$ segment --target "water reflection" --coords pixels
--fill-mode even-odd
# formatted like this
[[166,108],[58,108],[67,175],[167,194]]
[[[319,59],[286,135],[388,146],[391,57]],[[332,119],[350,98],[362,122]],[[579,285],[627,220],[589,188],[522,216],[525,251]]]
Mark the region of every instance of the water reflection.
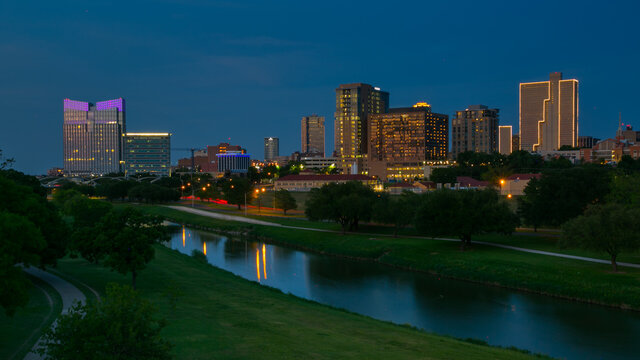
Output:
[[570,359],[613,359],[634,358],[640,350],[640,314],[517,292],[393,269],[379,264],[353,261],[312,254],[257,242],[238,241],[214,234],[184,229],[172,236],[171,247],[187,254],[201,247],[209,263],[245,278],[302,297],[395,323],[406,323],[424,329],[461,338],[482,339],[493,345],[510,346]]

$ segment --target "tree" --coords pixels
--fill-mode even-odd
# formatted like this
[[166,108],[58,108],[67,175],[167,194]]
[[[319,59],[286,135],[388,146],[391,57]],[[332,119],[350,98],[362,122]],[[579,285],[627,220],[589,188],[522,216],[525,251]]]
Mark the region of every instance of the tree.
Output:
[[5,178],[0,172],[0,304],[8,314],[12,314],[17,307],[25,305],[28,299],[27,290],[30,284],[18,264],[43,266],[55,264],[57,259],[65,255],[67,240],[67,228],[52,205],[46,201],[46,198],[35,192],[31,187],[22,185]]
[[457,236],[461,241],[461,247],[463,251],[471,242],[473,235],[490,232],[495,232],[509,234],[513,232],[518,224],[518,218],[509,208],[506,202],[500,199],[496,191],[489,189],[481,190],[461,190],[455,191],[446,189],[432,192],[423,197],[423,201],[416,214],[416,229],[423,234],[430,236]]
[[63,213],[74,218],[73,225],[74,228],[88,227],[92,226],[109,212],[112,208],[111,204],[103,201],[90,199],[80,194],[76,194],[65,202],[62,207]]
[[20,264],[24,266],[36,265],[39,261],[39,253],[45,248],[46,243],[39,229],[25,217],[0,210],[0,251],[2,255],[0,259],[0,305],[4,308],[7,315],[12,316],[17,308],[25,305],[28,301],[28,290],[30,286],[30,281],[24,274],[22,268],[15,265]]
[[606,201],[626,205],[624,206],[636,207],[640,208],[640,175],[636,174],[634,175],[617,175],[612,179],[610,192],[606,197]]
[[196,196],[200,198],[202,200],[206,199],[208,203],[210,199],[214,199],[218,198],[220,194],[215,184],[212,187],[209,182],[209,185],[207,185],[203,184],[203,186],[198,188],[196,192]]
[[284,214],[289,210],[297,208],[297,203],[295,199],[288,190],[284,189],[280,189],[274,193],[275,199],[275,204],[276,208],[282,209]]
[[128,191],[128,196],[129,200],[142,201],[149,203],[167,202],[180,200],[180,193],[176,190],[155,184],[147,183],[142,183],[131,187]]
[[526,206],[521,212],[526,223],[531,224],[559,226],[568,220],[582,214],[589,204],[594,204],[602,201],[609,192],[610,182],[610,172],[605,169],[590,167],[577,167],[576,168],[549,170],[545,171],[539,180],[531,179],[524,191],[524,197],[519,203]]
[[350,230],[357,230],[359,221],[366,221],[370,219],[372,214],[372,209],[376,196],[372,189],[357,181],[352,181],[344,183],[331,183],[323,185],[322,187],[311,190],[309,199],[306,203],[305,215],[312,221],[323,220],[333,220],[340,224],[344,235],[348,229]]
[[79,303],[72,307],[68,313],[60,316],[55,325],[45,333],[42,347],[38,351],[40,355],[47,359],[55,360],[62,359],[95,359],[99,360],[116,359],[150,359],[159,360],[172,358],[170,353],[172,345],[166,340],[160,337],[160,333],[165,325],[165,320],[155,319],[155,310],[149,301],[145,300],[132,288],[111,283],[107,285],[106,296],[100,301],[92,301],[85,305]]
[[244,178],[236,177],[231,177],[228,181],[223,182],[224,199],[230,204],[237,205],[239,211],[242,207],[242,206],[247,198],[247,196],[250,196],[253,190],[253,186],[250,181]]
[[94,228],[83,228],[79,231],[74,233],[73,249],[81,254],[86,259],[93,262],[103,261],[104,265],[122,274],[132,273],[132,287],[135,288],[137,276],[154,257],[154,250],[153,245],[166,239],[166,230],[162,223],[162,219],[144,214],[133,208],[126,208],[122,210],[114,209],[104,216]]
[[414,222],[415,213],[419,204],[420,198],[417,194],[404,191],[399,198],[394,200],[387,194],[380,195],[373,208],[373,220],[381,223],[394,225],[394,237],[397,237],[399,230]]
[[610,203],[590,206],[584,214],[565,223],[562,228],[563,232],[560,244],[566,246],[574,246],[595,251],[606,252],[610,256],[613,272],[617,272],[617,264],[616,259],[620,252],[627,251],[632,252],[640,249],[640,239],[637,235],[640,231],[640,209],[626,207],[620,204]]

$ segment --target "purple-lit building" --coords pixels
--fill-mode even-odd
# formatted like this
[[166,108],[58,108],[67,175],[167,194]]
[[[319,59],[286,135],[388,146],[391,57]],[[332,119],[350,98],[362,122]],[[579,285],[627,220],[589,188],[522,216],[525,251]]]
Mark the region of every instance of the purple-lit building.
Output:
[[123,135],[126,131],[125,120],[125,99],[120,98],[112,100],[102,101],[95,104],[67,99],[64,100],[63,145],[63,161],[65,174],[74,176],[93,175],[121,172],[123,156]]

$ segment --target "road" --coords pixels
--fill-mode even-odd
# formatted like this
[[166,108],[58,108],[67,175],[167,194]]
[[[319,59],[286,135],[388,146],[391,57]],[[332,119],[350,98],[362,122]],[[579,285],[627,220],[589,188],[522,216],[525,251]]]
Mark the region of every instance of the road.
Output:
[[[34,267],[24,268],[25,272],[46,282],[54,288],[60,295],[62,299],[62,310],[61,314],[66,314],[73,305],[74,303],[79,302],[85,303],[86,299],[85,295],[80,290],[70,283],[63,279],[53,274]],[[33,347],[31,352],[26,355],[24,359],[27,360],[35,360],[42,358],[34,352],[40,345],[42,338],[40,338]]]
[[[341,233],[338,231],[302,227],[290,226],[238,216],[222,214],[204,210],[180,206],[166,206],[176,210],[217,219],[242,222],[259,225],[295,229],[320,232]],[[479,244],[523,252],[556,257],[602,264],[611,264],[608,260],[599,259],[572,255],[518,247],[488,242],[474,241],[475,244]],[[432,238],[426,237],[406,236],[410,238],[431,239],[445,241],[459,241],[459,239],[445,238]],[[622,262],[618,262],[617,266],[636,268],[640,268],[640,264]],[[392,236],[388,235],[365,233],[358,233],[363,235],[378,236]]]

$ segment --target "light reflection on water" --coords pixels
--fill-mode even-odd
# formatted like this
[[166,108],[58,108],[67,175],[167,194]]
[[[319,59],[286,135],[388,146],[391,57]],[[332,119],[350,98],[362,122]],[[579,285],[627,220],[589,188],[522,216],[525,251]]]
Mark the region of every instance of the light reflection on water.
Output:
[[472,338],[484,340],[493,345],[510,346],[569,359],[623,359],[636,357],[640,350],[640,314],[586,304],[569,302],[552,298],[463,282],[436,278],[428,275],[394,269],[383,265],[312,254],[257,242],[232,240],[212,233],[183,229],[172,237],[170,246],[190,256],[193,250],[202,249],[209,263],[243,277],[297,296],[380,319],[402,324],[410,324],[419,328],[460,338]]

